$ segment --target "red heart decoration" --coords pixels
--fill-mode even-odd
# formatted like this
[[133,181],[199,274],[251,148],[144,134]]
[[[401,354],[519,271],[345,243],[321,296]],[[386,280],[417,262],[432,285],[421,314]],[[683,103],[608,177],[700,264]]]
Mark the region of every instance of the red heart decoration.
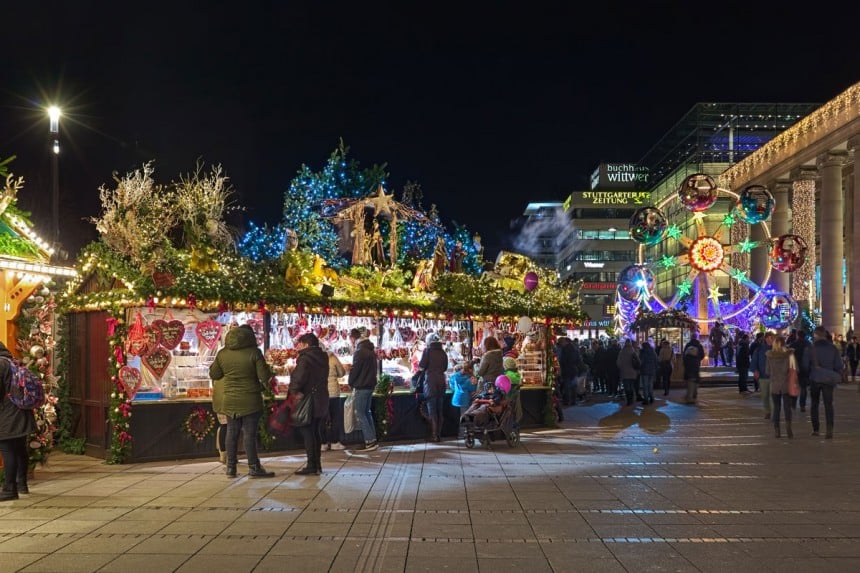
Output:
[[181,341],[185,333],[185,325],[179,320],[173,320],[167,321],[159,319],[153,322],[152,326],[158,328],[161,333],[161,345],[167,349],[171,350],[177,347]]
[[142,356],[148,353],[149,347],[149,343],[148,339],[144,337],[133,340],[129,340],[127,343],[127,352],[134,356]]
[[119,379],[118,384],[129,400],[133,400],[142,383],[142,376],[140,370],[126,365],[121,368],[118,374]]
[[205,346],[212,350],[217,346],[221,334],[222,326],[219,322],[211,320],[198,323],[196,330],[197,337]]
[[160,380],[168,367],[172,359],[170,352],[159,346],[147,355],[142,357],[141,360],[143,364],[156,379]]
[[148,341],[148,346],[151,350],[155,348],[161,343],[162,337],[162,333],[160,329],[157,325],[154,324],[144,327],[144,336]]

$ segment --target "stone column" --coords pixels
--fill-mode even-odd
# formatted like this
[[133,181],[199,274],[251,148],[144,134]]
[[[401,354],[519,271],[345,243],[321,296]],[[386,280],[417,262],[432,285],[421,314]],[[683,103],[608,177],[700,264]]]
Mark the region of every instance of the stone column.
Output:
[[850,211],[850,233],[846,233],[850,240],[848,247],[847,260],[853,263],[848,265],[849,281],[849,294],[847,302],[851,311],[848,317],[848,328],[856,330],[856,326],[860,320],[854,315],[860,311],[860,269],[854,269],[854,264],[860,256],[860,213],[858,209],[860,202],[858,186],[860,186],[860,136],[848,140],[849,153],[853,154],[853,175],[847,195],[850,199],[849,203]]
[[844,300],[842,280],[842,270],[844,254],[843,228],[844,224],[844,205],[842,183],[842,166],[844,162],[844,155],[829,152],[818,157],[818,165],[821,176],[821,191],[819,203],[820,217],[821,299],[821,315],[822,325],[834,335],[838,333],[844,334]]
[[[791,210],[789,202],[789,181],[777,181],[771,188],[775,201],[775,206],[771,221],[771,234],[774,238],[788,233],[790,228]],[[790,274],[782,272],[776,270],[772,270],[770,283],[777,291],[790,293]]]

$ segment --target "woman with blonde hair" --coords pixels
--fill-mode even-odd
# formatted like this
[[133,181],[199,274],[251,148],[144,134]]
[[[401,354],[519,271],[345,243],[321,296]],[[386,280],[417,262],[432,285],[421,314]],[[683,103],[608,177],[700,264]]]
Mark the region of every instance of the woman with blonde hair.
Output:
[[766,371],[770,381],[770,390],[773,411],[772,418],[776,437],[781,438],[780,421],[780,410],[785,409],[786,434],[789,439],[793,437],[791,421],[791,397],[789,393],[789,369],[797,367],[792,348],[787,347],[783,336],[779,335],[774,338],[772,348],[766,352]]

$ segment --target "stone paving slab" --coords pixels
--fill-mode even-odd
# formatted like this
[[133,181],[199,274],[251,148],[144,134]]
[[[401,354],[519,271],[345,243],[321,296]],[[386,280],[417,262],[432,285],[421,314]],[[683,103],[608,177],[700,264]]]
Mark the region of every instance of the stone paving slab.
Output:
[[3,571],[52,572],[287,571],[587,571],[592,572],[684,571],[725,572],[860,571],[860,455],[860,396],[855,385],[837,387],[835,439],[812,437],[808,413],[795,412],[794,439],[774,438],[772,424],[762,417],[760,395],[741,396],[729,387],[701,387],[699,406],[684,405],[680,389],[648,406],[623,407],[603,399],[568,408],[561,428],[525,431],[517,448],[495,440],[488,449],[467,449],[462,441],[387,444],[372,454],[324,453],[324,476],[294,476],[303,463],[299,452],[264,457],[264,464],[277,472],[273,479],[250,480],[243,467],[237,480],[228,480],[215,459],[109,466],[96,459],[55,453],[36,473],[29,495],[0,505],[0,563]]

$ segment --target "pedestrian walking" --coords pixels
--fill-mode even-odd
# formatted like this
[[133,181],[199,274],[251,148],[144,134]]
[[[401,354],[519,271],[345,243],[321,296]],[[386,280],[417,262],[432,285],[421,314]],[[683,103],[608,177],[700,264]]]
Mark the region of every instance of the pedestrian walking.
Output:
[[362,432],[365,445],[358,451],[367,452],[377,450],[378,446],[372,409],[372,395],[377,383],[378,363],[373,343],[358,328],[352,328],[349,334],[349,338],[355,349],[348,375],[348,384],[353,389],[354,397],[353,405],[358,426]]
[[766,352],[766,363],[765,367],[769,380],[769,386],[772,403],[772,419],[776,438],[781,438],[780,413],[784,409],[786,434],[789,439],[793,438],[791,398],[789,391],[789,373],[790,369],[798,370],[792,350],[786,346],[784,337],[779,335],[774,337],[771,350]]
[[762,342],[757,345],[751,356],[751,367],[753,371],[754,379],[757,383],[756,386],[760,389],[761,393],[762,405],[765,413],[764,418],[771,419],[772,401],[770,394],[770,381],[766,369],[766,353],[771,350],[775,334],[769,331],[764,336]]
[[698,387],[700,380],[700,374],[701,364],[705,356],[705,351],[695,332],[692,332],[690,341],[685,345],[683,353],[684,377],[686,389],[685,403],[692,405],[696,404]]
[[738,375],[738,385],[739,393],[744,394],[749,394],[748,378],[751,361],[749,338],[748,333],[739,333],[737,343],[736,368]]
[[836,386],[841,380],[842,358],[839,351],[829,339],[827,331],[821,326],[817,326],[813,332],[813,343],[808,352],[804,354],[803,365],[809,372],[811,401],[810,412],[813,429],[812,436],[818,436],[820,431],[819,410],[819,404],[823,397],[826,427],[825,439],[832,439],[834,420],[833,394]]
[[670,387],[674,361],[674,351],[671,345],[667,339],[663,339],[661,342],[658,355],[658,378],[660,387],[662,387],[664,396],[668,395]]

